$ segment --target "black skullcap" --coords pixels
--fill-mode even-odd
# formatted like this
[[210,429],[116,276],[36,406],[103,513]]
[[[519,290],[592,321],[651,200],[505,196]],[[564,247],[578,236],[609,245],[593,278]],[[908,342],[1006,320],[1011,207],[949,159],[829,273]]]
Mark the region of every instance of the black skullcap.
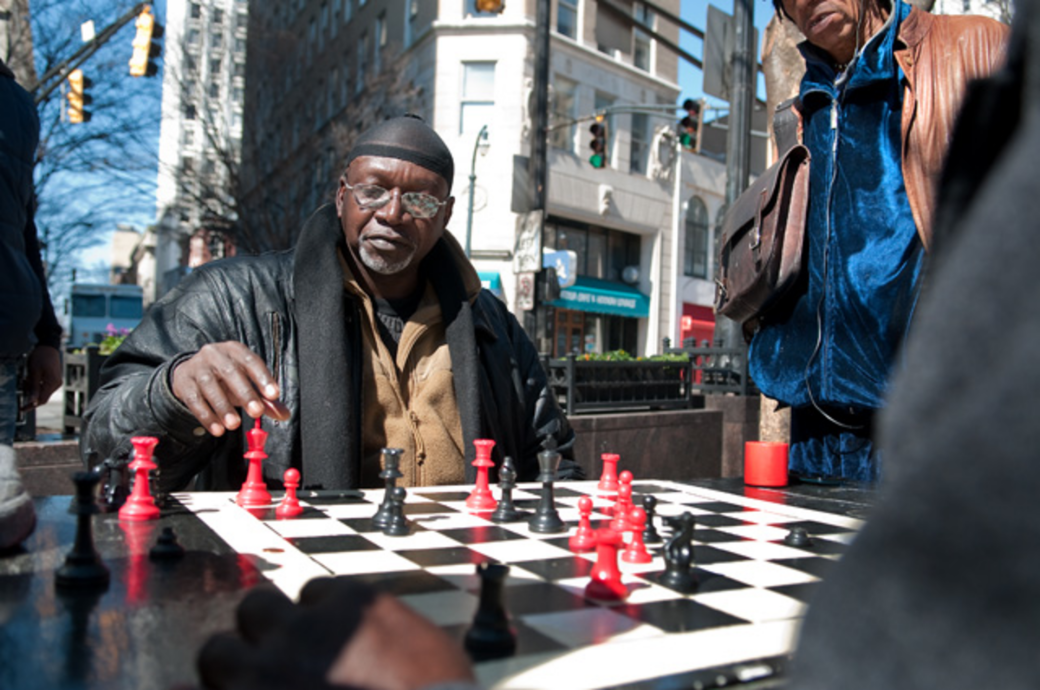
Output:
[[443,177],[447,182],[450,191],[453,180],[454,166],[452,154],[440,136],[417,115],[408,114],[386,120],[362,133],[353,146],[347,160],[347,167],[355,159],[361,156],[371,156],[393,158],[415,163]]

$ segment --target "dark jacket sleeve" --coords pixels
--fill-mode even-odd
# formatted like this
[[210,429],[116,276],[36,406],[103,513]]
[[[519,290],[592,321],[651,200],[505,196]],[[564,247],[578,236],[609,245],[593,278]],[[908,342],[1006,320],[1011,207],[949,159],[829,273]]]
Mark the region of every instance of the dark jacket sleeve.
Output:
[[170,376],[173,368],[208,343],[237,339],[231,316],[228,286],[211,271],[199,270],[150,307],[141,322],[104,363],[101,373],[101,386],[90,402],[84,418],[85,429],[82,435],[81,452],[84,462],[91,466],[109,457],[126,458],[132,451],[130,437],[140,435],[151,435],[161,438],[161,446],[156,449],[163,485],[167,489],[183,488],[205,463],[205,459],[214,452],[220,440],[203,431],[192,413],[171,393]]

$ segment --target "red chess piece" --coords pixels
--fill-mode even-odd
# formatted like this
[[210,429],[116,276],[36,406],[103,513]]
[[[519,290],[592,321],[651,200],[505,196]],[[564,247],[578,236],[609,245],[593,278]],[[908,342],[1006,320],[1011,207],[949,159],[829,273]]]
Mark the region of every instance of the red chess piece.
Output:
[[613,493],[618,490],[617,466],[620,459],[619,454],[609,453],[604,453],[600,455],[603,463],[603,470],[597,488],[600,491]]
[[276,508],[275,515],[277,519],[289,519],[294,518],[303,513],[303,507],[301,506],[297,497],[297,489],[300,483],[300,472],[294,468],[288,468],[283,475],[283,483],[285,487],[285,494],[282,500]]
[[466,500],[466,507],[474,511],[492,511],[497,507],[497,503],[492,494],[489,487],[488,472],[489,468],[495,466],[491,458],[491,451],[495,444],[495,440],[485,439],[475,439],[474,444],[476,448],[476,457],[472,464],[477,470],[477,476],[475,488]]
[[621,555],[621,560],[628,563],[648,563],[653,560],[644,543],[643,534],[646,524],[647,517],[644,509],[635,506],[629,513],[629,527],[632,533],[632,538]]
[[580,514],[579,522],[576,533],[570,537],[568,544],[570,549],[575,552],[585,552],[593,550],[596,546],[596,539],[595,530],[592,528],[590,519],[593,505],[591,498],[587,496],[582,496],[578,501],[578,506]]
[[150,492],[149,479],[149,472],[157,467],[152,458],[158,439],[154,437],[141,436],[130,438],[134,448],[134,458],[129,467],[134,473],[134,479],[133,488],[125,503],[118,511],[119,520],[140,521],[158,519],[161,514]]
[[247,477],[236,498],[236,502],[239,506],[250,508],[271,505],[272,498],[263,479],[262,461],[268,457],[264,450],[264,446],[268,435],[261,427],[261,418],[257,418],[253,429],[247,432],[248,451],[243,455],[249,462]]
[[632,496],[632,474],[627,469],[621,473],[621,478],[618,490],[617,499],[614,512],[614,518],[610,524],[610,528],[620,533],[630,531],[632,528],[630,524],[630,513],[633,507]]
[[596,532],[597,548],[597,559],[592,571],[590,580],[585,590],[585,596],[591,599],[611,601],[623,601],[627,599],[629,594],[626,585],[622,582],[618,564],[618,548],[620,541],[618,533],[609,529],[603,529]]

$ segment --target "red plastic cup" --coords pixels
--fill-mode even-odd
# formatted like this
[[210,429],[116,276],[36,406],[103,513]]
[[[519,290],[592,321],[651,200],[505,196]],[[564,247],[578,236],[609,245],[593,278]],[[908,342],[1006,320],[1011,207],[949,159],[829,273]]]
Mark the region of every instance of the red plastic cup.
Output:
[[776,442],[746,441],[745,446],[744,469],[744,483],[749,486],[768,487],[779,487],[788,485],[788,457],[789,447],[788,443]]

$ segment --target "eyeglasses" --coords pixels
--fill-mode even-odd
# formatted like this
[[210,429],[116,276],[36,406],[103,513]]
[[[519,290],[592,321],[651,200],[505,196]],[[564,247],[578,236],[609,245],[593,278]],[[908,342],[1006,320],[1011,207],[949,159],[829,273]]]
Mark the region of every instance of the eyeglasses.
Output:
[[[391,191],[377,185],[369,184],[361,184],[351,185],[344,181],[344,186],[351,191],[356,202],[362,210],[371,210],[378,209],[389,203],[393,195]],[[401,203],[405,210],[416,219],[427,219],[433,217],[447,201],[441,201],[431,195],[420,192],[406,192],[401,194]]]

